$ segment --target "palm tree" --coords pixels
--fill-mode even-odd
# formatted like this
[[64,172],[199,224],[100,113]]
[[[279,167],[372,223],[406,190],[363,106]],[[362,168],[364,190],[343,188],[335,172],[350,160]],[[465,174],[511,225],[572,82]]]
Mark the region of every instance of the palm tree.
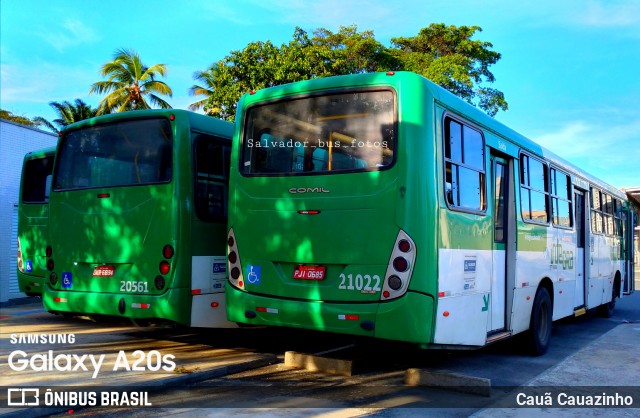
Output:
[[53,121],[53,124],[47,120],[41,117],[37,117],[32,120],[39,125],[43,125],[55,133],[66,126],[76,122],[96,116],[98,110],[93,108],[80,99],[75,99],[75,104],[65,101],[61,103],[52,101],[48,104],[58,113],[58,118]]
[[189,110],[196,111],[200,110],[205,107],[210,96],[214,95],[215,85],[216,71],[214,67],[212,67],[204,71],[198,71],[193,74],[194,80],[198,81],[205,86],[204,87],[195,84],[189,88],[189,94],[192,96],[198,96],[200,95],[205,96],[203,99],[193,103],[188,106]]
[[98,114],[108,113],[115,111],[119,112],[129,110],[150,109],[150,104],[163,108],[171,108],[171,106],[158,95],[172,96],[172,90],[168,85],[161,81],[156,80],[156,75],[165,76],[167,71],[165,64],[158,64],[148,67],[142,63],[139,54],[131,50],[119,49],[114,54],[114,60],[103,65],[101,73],[107,80],[94,83],[91,88],[90,93],[107,94],[99,104]]

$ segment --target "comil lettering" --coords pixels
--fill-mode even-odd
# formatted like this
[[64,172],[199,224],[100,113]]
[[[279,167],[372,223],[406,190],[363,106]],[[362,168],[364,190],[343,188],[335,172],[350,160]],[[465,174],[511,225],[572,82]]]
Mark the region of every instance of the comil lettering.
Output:
[[293,194],[314,193],[330,193],[330,191],[325,189],[322,187],[317,187],[313,188],[291,188],[289,189],[289,193]]

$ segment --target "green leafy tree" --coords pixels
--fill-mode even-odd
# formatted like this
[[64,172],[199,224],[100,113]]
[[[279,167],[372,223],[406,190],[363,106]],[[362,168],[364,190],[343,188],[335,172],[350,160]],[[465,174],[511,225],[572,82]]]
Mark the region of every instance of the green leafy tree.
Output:
[[508,107],[501,91],[484,86],[484,83],[492,83],[495,79],[488,67],[500,60],[500,54],[491,50],[491,43],[471,39],[481,28],[474,26],[446,26],[442,24],[433,24],[421,30],[417,36],[393,38],[391,47],[386,47],[376,40],[372,31],[358,31],[356,26],[342,26],[336,33],[324,28],[316,29],[311,37],[304,29],[296,28],[291,41],[278,47],[269,41],[259,41],[250,43],[242,50],[231,51],[229,55],[216,63],[207,71],[212,77],[205,110],[213,116],[233,120],[235,113],[235,104],[245,92],[281,84],[314,78],[357,73],[396,70],[407,70],[421,74],[492,115]]
[[113,61],[105,63],[101,70],[101,75],[107,77],[107,80],[94,83],[91,88],[90,93],[107,94],[100,103],[98,110],[99,114],[131,110],[150,109],[150,104],[161,108],[172,108],[169,104],[159,96],[167,96],[172,97],[172,89],[162,81],[156,80],[157,76],[165,76],[167,72],[166,64],[158,64],[148,67],[143,64],[138,53],[122,49],[115,52]]
[[54,119],[52,123],[41,117],[34,118],[34,121],[40,125],[44,126],[57,134],[59,130],[70,124],[96,116],[97,116],[97,109],[93,108],[80,99],[76,99],[74,103],[72,103],[65,101],[61,103],[52,101],[49,104],[57,114],[58,118]]
[[39,123],[34,120],[28,118],[24,116],[17,115],[11,112],[6,110],[0,109],[0,119],[2,119],[20,124],[27,126],[34,127],[38,127]]
[[470,103],[479,107],[493,117],[499,110],[507,110],[508,106],[503,93],[495,89],[482,86],[484,82],[493,83],[496,79],[489,69],[490,65],[494,64],[501,58],[501,54],[489,49],[494,46],[488,42],[470,39],[477,33],[483,30],[478,26],[446,26],[442,24],[432,24],[428,27],[421,29],[417,36],[408,38],[403,37],[391,38],[395,56],[402,62],[402,69],[415,72],[422,75],[445,88]]

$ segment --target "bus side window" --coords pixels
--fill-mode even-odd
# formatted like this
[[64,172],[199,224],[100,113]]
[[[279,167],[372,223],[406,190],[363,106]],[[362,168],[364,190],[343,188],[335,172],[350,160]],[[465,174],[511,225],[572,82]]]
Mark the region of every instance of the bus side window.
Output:
[[447,117],[445,121],[444,149],[445,165],[445,199],[450,207],[468,211],[484,211],[486,207],[484,194],[485,186],[485,165],[484,142],[481,132]]
[[549,193],[548,166],[540,160],[522,153],[520,160],[521,172],[520,170],[521,182],[521,209],[523,220],[543,224],[547,224],[550,218],[550,214],[548,198]]

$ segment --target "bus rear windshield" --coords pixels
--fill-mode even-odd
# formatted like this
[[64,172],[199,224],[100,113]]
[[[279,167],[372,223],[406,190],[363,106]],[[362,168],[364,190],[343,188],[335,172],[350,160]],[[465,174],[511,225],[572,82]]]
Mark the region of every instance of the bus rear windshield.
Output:
[[103,187],[138,185],[170,182],[172,173],[172,140],[171,127],[167,119],[142,119],[99,125],[72,131],[62,137],[58,150],[58,156],[53,190],[68,190]]
[[378,170],[388,167],[393,163],[396,140],[395,100],[392,90],[377,91],[363,91],[307,97],[275,102],[252,107],[248,110],[242,144],[241,172],[246,175],[325,174],[329,173]]

